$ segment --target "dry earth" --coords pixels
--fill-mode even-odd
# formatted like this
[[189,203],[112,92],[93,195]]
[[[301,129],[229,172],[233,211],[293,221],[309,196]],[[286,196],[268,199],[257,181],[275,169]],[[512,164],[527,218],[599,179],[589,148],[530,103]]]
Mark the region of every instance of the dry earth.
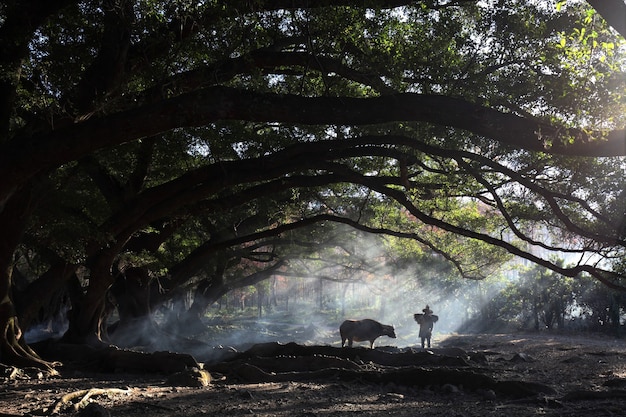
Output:
[[[0,416],[48,415],[54,411],[63,415],[158,416],[178,416],[185,417],[213,415],[240,416],[408,416],[420,415],[453,417],[458,416],[609,416],[626,415],[626,365],[623,359],[626,348],[624,340],[595,336],[591,337],[542,334],[500,334],[496,335],[450,335],[439,339],[434,352],[452,347],[483,354],[487,362],[470,364],[472,369],[488,371],[498,379],[534,382],[551,386],[555,392],[520,398],[501,396],[487,390],[476,390],[466,386],[444,385],[377,384],[358,380],[349,381],[332,378],[328,380],[247,383],[214,373],[212,384],[202,388],[171,387],[165,384],[166,375],[145,375],[88,373],[75,369],[61,369],[61,376],[50,379],[4,379],[0,392]],[[112,388],[117,390],[101,394],[97,391],[85,402],[93,405],[75,412],[71,407],[54,407],[64,395],[92,388]],[[78,399],[86,395],[82,392]]]

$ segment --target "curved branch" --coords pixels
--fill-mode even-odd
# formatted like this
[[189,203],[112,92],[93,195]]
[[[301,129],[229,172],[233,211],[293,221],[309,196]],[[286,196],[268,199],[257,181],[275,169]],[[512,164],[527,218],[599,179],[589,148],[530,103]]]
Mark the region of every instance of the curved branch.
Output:
[[[405,146],[415,149],[432,156],[437,156],[445,158],[452,158],[474,175],[478,181],[486,185],[485,180],[478,178],[477,173],[463,160],[468,159],[491,168],[496,172],[502,173],[521,185],[534,192],[545,199],[557,217],[561,220],[568,230],[599,242],[603,242],[615,246],[625,246],[626,242],[618,236],[607,236],[598,234],[592,231],[586,230],[572,222],[567,215],[563,212],[558,204],[559,199],[570,201],[579,205],[588,213],[607,225],[611,226],[610,220],[595,210],[583,199],[573,196],[555,192],[544,188],[536,184],[521,174],[487,157],[467,151],[442,148],[430,145],[416,139],[394,135],[385,136],[364,136],[359,138],[362,145],[385,145]],[[335,150],[336,154],[342,157],[372,155],[384,155],[400,159],[399,152],[401,151],[380,148],[371,150],[365,147],[355,147]],[[502,215],[507,215],[505,210]]]
[[236,120],[321,125],[327,124],[360,125],[380,124],[395,121],[420,121],[463,130],[523,149],[567,155],[592,156],[626,155],[626,130],[588,133],[577,129],[563,129],[485,107],[453,97],[407,93],[370,98],[301,97],[296,95],[264,94],[224,87],[213,87],[186,94],[154,104],[71,125],[39,136],[19,138],[0,150],[0,202],[17,186],[38,173],[79,158],[96,150],[146,137],[178,127],[203,125],[220,120]]
[[[626,242],[617,236],[609,236],[601,235],[585,229],[575,224],[562,210],[557,201],[559,199],[566,200],[577,204],[594,217],[607,225],[611,225],[610,220],[595,210],[583,199],[570,195],[555,192],[544,188],[534,183],[515,171],[500,164],[493,160],[471,152],[438,148],[415,141],[416,147],[425,152],[453,158],[469,172],[482,184],[489,189],[496,200],[498,207],[506,219],[513,232],[520,233],[514,225],[506,210],[491,185],[468,164],[463,161],[464,158],[473,160],[496,171],[506,175],[516,182],[544,198],[558,219],[565,225],[566,229],[585,237],[612,245],[619,245],[624,246]],[[542,245],[543,244],[525,239],[530,243]]]
[[315,217],[322,221],[330,221],[347,225],[358,230],[373,234],[378,234],[414,240],[422,244],[430,249],[435,253],[439,255],[452,264],[462,277],[469,279],[482,279],[483,277],[476,277],[468,275],[460,262],[447,252],[442,250],[430,241],[425,239],[416,233],[411,233],[398,231],[386,228],[376,228],[364,225],[354,220],[340,216],[330,215],[320,215]]
[[[472,167],[462,159],[457,159],[458,163],[466,169],[477,181],[483,185],[492,196],[499,211],[502,215],[510,229],[518,238],[530,244],[549,250],[566,252],[579,253],[580,250],[572,250],[564,248],[557,248],[540,241],[531,238],[525,234],[518,228],[501,199],[496,190],[489,182]],[[560,208],[554,199],[552,193],[542,188],[533,186],[533,190],[548,200],[550,206],[555,214],[564,224],[568,230],[578,233],[584,236],[592,235],[596,236],[602,240],[607,239],[603,236],[600,236],[586,231],[574,224]],[[615,244],[621,242],[612,240],[611,243]]]
[[[339,60],[324,56],[317,56],[304,52],[290,52],[274,51],[272,47],[257,50],[243,56],[224,60],[203,68],[199,68],[175,75],[146,90],[142,95],[148,103],[164,98],[164,91],[173,91],[177,95],[198,88],[224,83],[239,75],[253,72],[260,69],[270,72],[286,66],[312,69],[325,73],[333,72],[345,78],[371,87],[383,94],[393,94],[398,93],[386,84],[380,77],[372,76],[353,69],[345,65]],[[143,101],[141,97],[137,97],[138,100]]]
[[271,277],[271,276],[276,274],[278,270],[286,264],[286,261],[282,260],[278,260],[277,262],[268,267],[264,269],[243,277],[234,281],[229,281],[226,285],[230,291],[231,290],[237,288],[242,288],[248,286],[254,285]]
[[[397,158],[406,157],[410,163],[415,158],[402,153],[397,149],[384,145],[408,146],[426,153],[461,160],[465,158],[472,159],[498,170],[548,199],[553,197],[550,191],[537,186],[525,178],[487,158],[464,151],[453,151],[430,146],[411,138],[399,136],[364,136],[357,139],[298,144],[266,157],[243,161],[224,162],[192,171],[183,177],[146,191],[116,216],[112,217],[102,230],[108,234],[123,239],[145,225],[162,218],[174,216],[182,209],[182,213],[207,211],[221,212],[262,197],[275,194],[291,188],[311,187],[351,181],[354,174],[343,165],[329,162],[351,157],[376,155]],[[378,178],[379,184],[404,185],[401,178]],[[315,169],[316,176],[294,174],[308,169]],[[613,245],[620,244],[610,237],[596,237]],[[250,187],[241,186],[251,181],[257,184]],[[508,219],[511,229],[516,232],[515,225]],[[232,191],[223,195],[223,189]],[[212,196],[218,192],[222,193],[216,198]],[[422,242],[435,250],[428,242]],[[330,173],[322,176],[321,171]],[[582,235],[583,230],[577,229]]]
[[611,288],[626,292],[626,284],[620,284],[615,282],[625,278],[619,274],[589,265],[577,265],[573,267],[563,267],[523,250],[512,244],[501,239],[498,239],[486,234],[463,228],[433,217],[422,212],[409,201],[403,192],[389,188],[385,185],[378,183],[377,179],[370,177],[364,177],[359,175],[355,175],[352,181],[364,185],[393,199],[407,209],[411,214],[424,223],[434,226],[455,234],[482,241],[489,244],[503,248],[512,254],[528,260],[536,264],[544,267],[565,276],[574,277],[585,271],[589,274]]

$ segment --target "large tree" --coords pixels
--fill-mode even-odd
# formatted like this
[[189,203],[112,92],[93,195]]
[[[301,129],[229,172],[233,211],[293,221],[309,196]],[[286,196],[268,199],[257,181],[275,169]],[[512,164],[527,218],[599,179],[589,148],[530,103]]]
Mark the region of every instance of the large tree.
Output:
[[[378,2],[368,8],[339,1],[202,3],[107,0],[99,2],[11,1],[0,8],[0,132],[0,325],[3,330],[0,361],[50,368],[25,345],[12,298],[14,275],[28,268],[32,276],[18,306],[25,323],[32,319],[42,296],[69,284],[73,285],[71,340],[100,341],[107,294],[120,267],[153,262],[168,273],[164,285],[170,294],[190,284],[210,299],[227,290],[225,271],[241,267],[242,285],[264,278],[263,269],[284,268],[297,242],[289,232],[307,226],[307,236],[298,247],[327,242],[322,225],[335,221],[363,231],[411,239],[447,259],[466,275],[477,269],[458,245],[488,244],[572,278],[584,271],[613,287],[622,288],[626,198],[622,156],[626,155],[623,42],[586,3],[569,3],[557,10],[538,2]],[[564,252],[581,257],[572,267],[554,263],[540,251]],[[451,247],[449,236],[460,240]]]

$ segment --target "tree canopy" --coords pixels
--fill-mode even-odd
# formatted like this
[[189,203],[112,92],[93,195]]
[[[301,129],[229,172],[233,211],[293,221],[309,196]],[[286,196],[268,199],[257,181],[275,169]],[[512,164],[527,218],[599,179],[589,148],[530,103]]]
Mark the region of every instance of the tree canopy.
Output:
[[[626,289],[626,191],[624,174],[626,150],[626,46],[621,28],[585,2],[497,1],[346,2],[333,0],[297,2],[105,0],[96,2],[44,1],[12,1],[0,7],[0,287],[1,361],[49,368],[24,342],[21,332],[57,292],[70,287],[72,309],[67,340],[93,343],[107,338],[103,323],[111,296],[120,307],[129,293],[144,299],[158,277],[159,292],[150,294],[151,305],[176,298],[184,290],[196,290],[196,313],[234,287],[256,284],[277,272],[305,274],[294,262],[316,252],[322,258],[357,256],[345,228],[393,238],[388,247],[408,251],[416,258],[442,257],[464,277],[484,279],[484,266],[516,255],[569,278],[585,273],[613,288]],[[126,311],[130,317],[146,313],[153,305]],[[568,263],[553,262],[552,253],[567,255]]]

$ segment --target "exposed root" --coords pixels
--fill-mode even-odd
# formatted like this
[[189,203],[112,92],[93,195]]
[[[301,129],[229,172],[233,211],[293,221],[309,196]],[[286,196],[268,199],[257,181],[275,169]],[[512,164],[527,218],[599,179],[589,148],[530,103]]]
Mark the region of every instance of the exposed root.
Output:
[[69,408],[74,411],[77,411],[84,407],[89,403],[89,399],[95,396],[108,395],[118,395],[116,394],[129,395],[132,391],[131,387],[127,389],[107,388],[103,389],[101,388],[93,388],[89,389],[81,390],[69,393],[63,396],[54,403],[51,407],[40,410],[40,413],[32,413],[39,415],[56,415]]
[[22,380],[35,379],[42,379],[46,377],[50,374],[44,373],[40,368],[24,367],[20,368],[15,366],[7,366],[3,364],[0,364],[0,380],[5,382],[10,381]]
[[5,306],[0,308],[0,328],[2,336],[0,339],[0,355],[4,364],[18,367],[33,368],[37,368],[43,372],[46,376],[55,376],[59,373],[53,368],[58,364],[47,362],[42,359],[26,344],[21,331],[17,322],[17,318],[5,311],[9,307]]

